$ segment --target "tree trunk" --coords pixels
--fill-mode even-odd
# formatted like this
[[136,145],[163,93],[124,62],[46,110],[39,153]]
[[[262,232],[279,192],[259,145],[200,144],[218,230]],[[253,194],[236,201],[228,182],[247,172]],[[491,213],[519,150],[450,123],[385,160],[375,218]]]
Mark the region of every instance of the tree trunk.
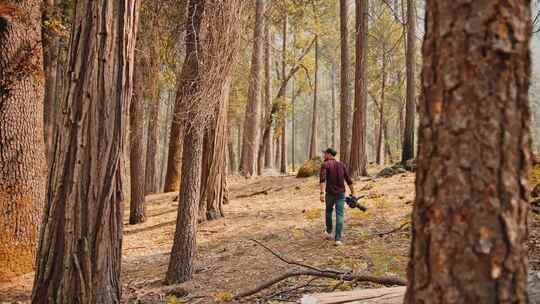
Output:
[[367,83],[366,76],[367,64],[366,60],[367,48],[368,14],[368,0],[356,0],[356,39],[355,92],[355,104],[352,142],[350,168],[351,175],[355,177],[367,175],[366,139]]
[[415,158],[414,149],[415,117],[416,107],[415,97],[416,95],[415,67],[416,61],[416,12],[414,0],[407,0],[407,45],[406,58],[407,88],[407,92],[405,122],[405,128],[403,141],[402,158],[402,162]]
[[[46,178],[44,174],[46,167],[43,136],[43,103],[44,93],[41,38],[41,20],[40,1],[26,0],[13,3],[0,14],[0,160],[0,228],[0,282],[25,273],[32,271],[35,257],[35,248],[43,203]],[[17,15],[24,14],[24,20]]]
[[254,176],[257,172],[257,158],[259,150],[260,136],[260,132],[261,94],[263,74],[263,59],[264,29],[264,18],[265,4],[264,0],[256,0],[256,11],[254,39],[249,86],[248,98],[244,122],[244,131],[240,169],[243,176]]
[[[318,134],[317,130],[318,126],[318,103],[317,99],[318,83],[318,36],[315,41],[315,65],[314,78],[313,109],[311,131],[311,136],[309,158],[311,159],[315,158],[318,154]],[[294,91],[292,94],[294,95]]]
[[123,146],[132,91],[133,64],[139,3],[135,1],[107,1],[99,0],[92,2],[77,2],[70,49],[68,85],[64,103],[66,107],[63,128],[58,133],[50,175],[38,250],[38,257],[32,299],[32,303],[119,303],[121,295],[120,270],[121,263],[123,206],[124,202],[122,169],[124,165]]
[[234,142],[230,131],[231,129],[229,127],[228,136],[228,155],[227,162],[229,166],[229,174],[233,174],[236,172],[237,166],[236,159],[236,155],[234,146]]
[[148,40],[147,50],[149,54],[148,62],[149,68],[149,74],[146,85],[149,99],[148,114],[149,118],[148,123],[146,160],[145,181],[145,194],[157,193],[159,191],[157,182],[158,174],[157,170],[159,125],[160,93],[159,79],[160,71],[160,57],[157,38],[160,34],[159,25],[159,20],[160,16],[159,11],[160,7],[158,1],[149,1],[149,9],[155,11],[149,13],[151,17],[149,22],[151,22]]
[[[280,172],[286,175],[287,171],[287,138],[286,140],[287,121],[286,114],[284,114],[283,121],[280,146],[281,150],[280,151]],[[286,69],[286,58],[287,42],[288,20],[287,12],[285,11],[283,18],[282,47],[282,74],[281,72],[282,77],[285,77]],[[282,86],[283,90],[283,94],[281,96],[285,101],[286,90],[287,84],[286,83]]]
[[341,52],[341,68],[340,91],[340,159],[348,168],[351,158],[351,151],[352,125],[352,115],[353,109],[349,94],[349,70],[350,62],[349,41],[348,37],[349,33],[348,28],[348,0],[340,0],[340,28],[341,42],[340,46]]
[[386,47],[383,41],[382,50],[382,56],[381,61],[382,59],[381,80],[381,97],[379,105],[379,125],[377,137],[377,148],[376,161],[378,165],[384,164],[383,142],[384,122],[384,110],[385,100],[386,78]]
[[281,164],[281,134],[281,130],[277,130],[276,128],[276,133],[278,133],[278,135],[275,139],[275,163],[277,164]]
[[230,80],[227,80],[224,85],[221,100],[216,109],[216,115],[212,126],[206,132],[204,143],[201,187],[201,197],[199,211],[199,221],[213,220],[224,216],[222,206],[224,202],[227,191],[226,184],[226,162],[227,138],[226,134],[227,122],[227,114]]
[[[416,200],[414,205],[411,256],[408,272],[408,288],[405,303],[527,303],[527,221],[529,190],[528,180],[530,172],[530,113],[528,96],[530,76],[529,46],[531,31],[531,14],[530,1],[426,1],[426,33],[423,51],[422,98],[419,107],[420,119],[416,185]],[[474,22],[474,27],[469,27],[470,22]]]
[[331,146],[335,148],[336,146],[336,104],[335,83],[335,64],[332,64],[331,77],[331,103],[332,109],[331,130]]
[[291,149],[292,171],[296,173],[296,157],[295,153],[296,143],[296,94],[294,93],[295,89],[295,86],[294,77],[291,82],[291,89],[292,93],[291,102],[292,106],[291,117],[291,145],[292,145]]
[[[45,155],[48,163],[52,156],[54,129],[56,118],[56,112],[57,106],[56,102],[58,95],[56,90],[57,86],[57,79],[59,48],[59,39],[57,34],[44,30],[43,39],[43,58],[45,81],[44,110],[43,109],[44,127]],[[58,2],[54,0],[44,0],[45,7],[44,10],[44,22],[50,22],[56,18]]]
[[[263,111],[264,115],[262,116],[261,123],[262,138],[260,142],[257,167],[257,171],[258,175],[262,175],[263,168],[267,168],[271,163],[271,153],[270,149],[271,143],[270,137],[271,138],[272,107],[271,72],[271,47],[270,26],[270,22],[265,22],[264,27],[264,80],[265,80],[263,93]],[[270,123],[270,127],[267,127],[266,123]]]
[[[175,192],[180,190],[180,170],[182,159],[183,137],[184,139],[183,127],[179,117],[181,114],[183,107],[181,100],[181,96],[177,93],[173,117],[171,127],[169,145],[169,151],[167,157],[167,167],[164,188],[164,192]],[[191,79],[191,75],[193,72],[190,66],[185,64],[185,62],[182,68],[182,79]]]
[[[130,139],[130,181],[131,187],[129,224],[136,224],[146,221],[145,212],[145,152],[143,139],[144,137],[144,106],[142,73],[139,69],[143,65],[136,65],[134,68],[134,93],[131,100],[129,137]],[[135,62],[140,62],[140,54],[135,53]],[[138,38],[137,42],[141,41]]]

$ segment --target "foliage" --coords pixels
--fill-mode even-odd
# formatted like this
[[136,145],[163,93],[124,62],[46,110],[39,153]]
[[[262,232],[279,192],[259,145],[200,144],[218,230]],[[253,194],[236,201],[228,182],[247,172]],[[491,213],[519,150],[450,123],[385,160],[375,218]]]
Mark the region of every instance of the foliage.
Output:
[[302,165],[298,171],[297,176],[297,178],[302,178],[314,176],[318,174],[321,168],[323,162],[321,157],[317,157],[315,158],[307,161]]

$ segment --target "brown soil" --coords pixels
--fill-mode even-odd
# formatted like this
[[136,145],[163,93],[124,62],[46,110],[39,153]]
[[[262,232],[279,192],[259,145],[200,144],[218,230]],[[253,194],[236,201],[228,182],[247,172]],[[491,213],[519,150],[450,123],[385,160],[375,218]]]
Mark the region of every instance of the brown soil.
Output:
[[[407,225],[401,230],[381,237],[377,235],[403,225],[408,222],[414,195],[414,174],[406,173],[387,178],[363,179],[356,182],[357,193],[368,195],[364,202],[370,210],[366,213],[347,208],[343,247],[334,247],[333,242],[323,239],[323,205],[319,200],[317,178],[299,179],[292,176],[245,179],[234,177],[230,178],[230,192],[231,202],[225,206],[226,217],[199,225],[196,273],[193,281],[171,288],[179,293],[184,290],[188,292],[189,303],[211,303],[222,302],[241,291],[252,288],[270,278],[293,268],[280,261],[250,239],[257,239],[272,248],[288,259],[322,268],[349,270],[358,273],[369,273],[375,275],[395,275],[404,278],[408,254],[409,234]],[[127,225],[127,213],[124,237],[122,276],[125,303],[135,303],[139,300],[144,303],[185,303],[180,298],[166,296],[167,290],[162,284],[167,266],[175,225],[177,203],[170,202],[175,194],[148,197],[148,222],[134,226]],[[6,284],[0,284],[0,302],[28,301],[33,277],[29,274]],[[310,278],[298,278],[285,281],[255,297],[244,299],[245,303],[277,303],[273,300],[297,299],[300,292],[291,292],[284,296],[271,296],[278,291],[305,284]],[[310,287],[301,291],[330,291],[336,289],[349,289],[352,285],[325,279],[312,281]],[[533,253],[537,251],[537,221],[533,220],[532,247]],[[266,192],[252,197],[238,198],[256,192]]]

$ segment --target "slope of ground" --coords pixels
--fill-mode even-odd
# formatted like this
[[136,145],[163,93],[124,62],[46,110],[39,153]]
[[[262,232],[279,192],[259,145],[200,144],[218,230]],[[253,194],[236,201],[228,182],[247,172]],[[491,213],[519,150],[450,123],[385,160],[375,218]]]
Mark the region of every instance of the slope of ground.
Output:
[[[414,174],[408,173],[385,178],[371,179],[367,178],[356,181],[357,192],[368,196],[364,203],[370,208],[367,214],[347,208],[344,237],[345,245],[341,247],[334,247],[333,242],[323,239],[323,205],[318,199],[318,183],[316,178],[298,179],[292,176],[271,176],[249,179],[230,177],[230,203],[225,206],[226,217],[199,225],[196,273],[193,281],[173,287],[178,297],[167,296],[167,290],[162,284],[167,266],[175,225],[177,203],[171,201],[175,194],[148,197],[148,222],[133,226],[127,225],[127,213],[124,233],[122,279],[124,286],[123,303],[182,303],[186,299],[191,303],[210,303],[223,302],[235,294],[254,287],[260,283],[292,269],[290,265],[282,262],[251,240],[256,239],[288,259],[323,268],[348,270],[357,273],[369,273],[375,275],[393,275],[404,278],[408,254],[409,238],[407,222],[410,214],[414,192]],[[254,297],[244,299],[243,303],[267,303],[297,300],[301,292],[328,291],[337,289],[346,290],[352,288],[350,284],[327,279],[314,279],[301,277],[284,281]],[[0,302],[28,301],[32,282],[32,273],[9,284],[0,285]],[[281,294],[278,292],[307,284],[309,280],[309,287]],[[380,237],[379,235],[399,227],[404,228]],[[244,197],[256,192],[264,192],[256,196]],[[186,298],[183,291],[190,293]]]

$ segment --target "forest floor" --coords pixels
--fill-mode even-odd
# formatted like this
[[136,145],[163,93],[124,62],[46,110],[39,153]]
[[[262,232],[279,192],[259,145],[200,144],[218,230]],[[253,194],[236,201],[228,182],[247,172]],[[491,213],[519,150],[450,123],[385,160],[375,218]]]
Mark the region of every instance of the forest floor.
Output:
[[[226,216],[220,219],[200,224],[198,234],[198,253],[196,259],[196,272],[192,281],[172,288],[179,297],[165,295],[171,290],[164,287],[163,283],[173,239],[178,203],[171,201],[175,194],[150,196],[147,207],[148,219],[145,223],[133,226],[127,225],[127,213],[124,235],[122,269],[123,303],[187,303],[182,299],[189,299],[188,303],[213,303],[224,302],[240,292],[253,288],[263,282],[294,268],[276,258],[268,251],[253,241],[255,239],[276,251],[286,259],[326,269],[338,269],[381,276],[398,276],[404,279],[409,250],[409,226],[405,224],[409,221],[414,193],[414,173],[405,173],[386,178],[366,178],[356,181],[357,193],[369,196],[363,201],[369,209],[367,213],[347,208],[344,236],[344,246],[336,247],[324,237],[324,206],[319,200],[318,182],[316,178],[298,179],[293,176],[269,176],[247,179],[232,176],[229,180],[229,196],[231,200],[224,208]],[[242,299],[243,303],[277,303],[297,300],[303,292],[313,292],[351,289],[352,285],[334,280],[301,277],[286,280],[250,298]],[[19,301],[23,304],[29,300],[33,275],[29,274],[7,284],[0,284],[0,303]],[[531,261],[534,268],[538,268],[539,236],[540,226],[534,217],[531,223]],[[281,291],[309,283],[310,287],[300,290],[277,294]],[[400,227],[404,228],[383,236],[378,235]],[[245,197],[256,192],[268,193]],[[189,293],[187,297],[182,298],[182,291]],[[372,168],[371,173],[380,168]]]

